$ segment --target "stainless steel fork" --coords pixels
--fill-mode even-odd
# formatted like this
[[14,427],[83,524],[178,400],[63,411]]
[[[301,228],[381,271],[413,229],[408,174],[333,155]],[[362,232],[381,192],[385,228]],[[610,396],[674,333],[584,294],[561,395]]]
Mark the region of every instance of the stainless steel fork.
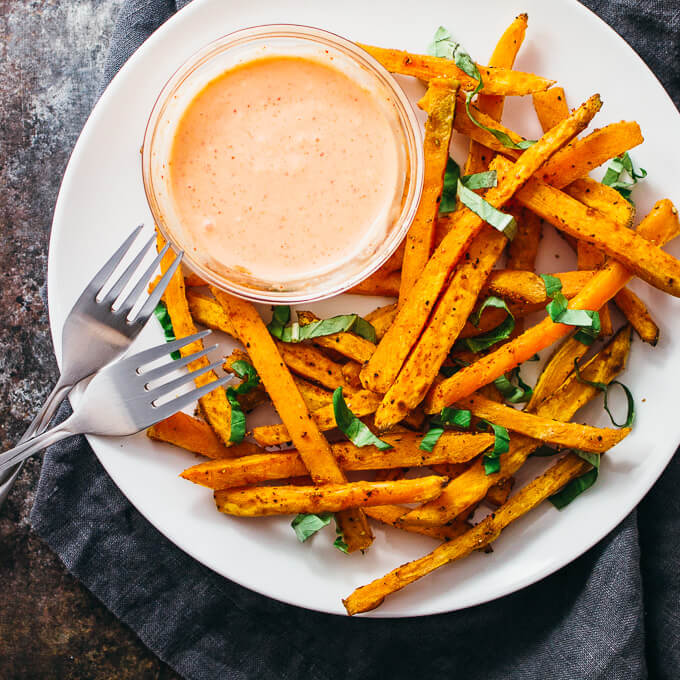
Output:
[[[107,284],[118,267],[131,250],[133,244],[143,227],[139,225],[97,273],[83,291],[70,312],[65,322],[62,336],[62,371],[59,380],[20,441],[24,442],[47,427],[58,406],[74,386],[103,366],[121,356],[128,348],[152,314],[176,269],[180,264],[183,254],[179,253],[170,267],[136,314],[131,313],[146,291],[149,281],[169,247],[168,244],[136,280],[131,291],[123,298],[122,293],[132,283],[134,275],[152,246],[156,236],[149,239],[105,294]],[[0,507],[6,498],[19,472],[18,468],[5,474],[0,473]]]
[[211,331],[207,330],[141,352],[110,364],[96,374],[83,393],[71,417],[62,423],[0,455],[0,472],[22,461],[34,453],[63,439],[78,434],[94,434],[118,436],[134,434],[172,415],[232,379],[231,375],[223,377],[162,403],[162,401],[198,377],[220,366],[222,362],[218,361],[164,382],[169,374],[216,349],[217,345],[200,351],[178,360],[170,360],[159,366],[145,370],[145,366],[189,344],[208,336]]

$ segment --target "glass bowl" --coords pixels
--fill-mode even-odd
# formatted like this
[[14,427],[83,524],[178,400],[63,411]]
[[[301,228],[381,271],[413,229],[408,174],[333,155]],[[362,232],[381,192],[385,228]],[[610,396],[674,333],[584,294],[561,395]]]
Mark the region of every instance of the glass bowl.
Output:
[[[393,253],[405,236],[415,215],[422,190],[424,166],[421,129],[410,102],[394,78],[376,60],[355,44],[341,37],[317,28],[292,25],[266,25],[237,31],[212,42],[190,57],[167,82],[156,101],[147,124],[142,149],[142,176],[147,199],[154,219],[163,236],[176,248],[185,252],[184,265],[208,283],[242,298],[274,304],[302,303],[324,299],[347,291],[379,269]],[[189,104],[206,85],[230,69],[253,60],[273,56],[305,57],[331,65],[374,94],[384,108],[395,133],[403,160],[403,192],[396,198],[383,233],[352,256],[313,273],[284,281],[268,280],[254,276],[244,267],[230,267],[211,259],[209,254],[199,252],[192,246],[174,207],[167,165],[178,123]]]

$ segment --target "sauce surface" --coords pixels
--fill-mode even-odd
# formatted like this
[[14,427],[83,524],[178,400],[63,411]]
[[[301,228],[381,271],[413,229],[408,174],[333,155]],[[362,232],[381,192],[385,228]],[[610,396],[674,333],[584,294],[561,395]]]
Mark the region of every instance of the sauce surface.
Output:
[[169,158],[169,183],[176,212],[195,253],[223,266],[236,267],[262,280],[282,282],[307,277],[353,257],[375,239],[380,239],[394,216],[395,201],[400,202],[404,182],[398,137],[379,100],[339,70],[312,59],[284,56],[255,60],[220,75],[194,97],[178,123]]

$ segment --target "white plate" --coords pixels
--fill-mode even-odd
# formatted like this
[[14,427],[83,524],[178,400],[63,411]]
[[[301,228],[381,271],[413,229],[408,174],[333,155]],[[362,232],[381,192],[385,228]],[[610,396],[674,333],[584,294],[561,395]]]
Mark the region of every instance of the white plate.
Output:
[[[633,153],[635,160],[649,171],[649,179],[635,193],[641,214],[658,198],[667,196],[678,202],[680,116],[656,79],[625,42],[595,16],[572,0],[526,0],[513,6],[502,0],[453,4],[448,0],[422,0],[416,5],[385,0],[322,3],[317,0],[266,0],[226,3],[221,0],[196,0],[156,32],[133,56],[104,93],[83,130],[66,171],[55,212],[49,260],[49,308],[58,357],[64,318],[84,285],[130,228],[141,221],[152,224],[142,188],[139,151],[147,118],[157,94],[168,77],[192,52],[211,40],[239,28],[266,23],[300,23],[321,27],[360,41],[423,52],[437,26],[444,23],[480,62],[485,62],[497,38],[517,12],[529,11],[529,32],[515,67],[557,79],[565,88],[571,107],[598,91],[606,104],[594,123],[598,126],[624,118],[638,120],[648,141]],[[636,282],[661,326],[661,341],[655,350],[635,341],[624,380],[633,387],[639,413],[634,433],[606,458],[598,485],[559,514],[547,503],[510,527],[496,543],[493,555],[476,555],[440,571],[392,596],[371,616],[394,617],[434,614],[471,606],[499,597],[539,580],[573,560],[609,532],[637,504],[666,466],[680,438],[680,420],[677,416],[675,338],[680,337],[679,302]],[[90,438],[93,448],[114,481],[144,516],[176,545],[218,573],[267,596],[314,610],[343,614],[340,599],[355,588],[434,548],[432,540],[376,527],[376,541],[366,555],[345,556],[332,548],[332,527],[305,544],[298,544],[289,526],[290,518],[257,520],[228,518],[215,511],[211,492],[180,479],[177,473],[197,460],[192,454],[149,441],[143,434],[125,439]],[[508,101],[505,123],[529,137],[540,134],[528,98]],[[575,265],[559,239],[545,239],[541,265],[544,271],[563,271]],[[347,296],[315,306],[322,313],[356,311],[365,313],[376,305],[376,300]],[[155,322],[146,329],[137,346],[161,341],[161,331]],[[608,425],[599,403],[582,415],[591,423]],[[410,92],[417,96],[420,86],[410,83]]]

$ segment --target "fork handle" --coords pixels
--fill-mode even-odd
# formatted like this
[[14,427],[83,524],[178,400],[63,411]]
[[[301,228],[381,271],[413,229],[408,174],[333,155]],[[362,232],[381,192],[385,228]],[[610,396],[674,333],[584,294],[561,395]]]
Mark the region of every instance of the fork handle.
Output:
[[[19,441],[20,444],[28,440],[36,434],[43,432],[51,420],[57,409],[66,397],[72,387],[61,375],[45,402],[32,421],[24,434]],[[0,473],[0,508],[3,505],[21,469],[21,465],[17,464],[13,468]]]
[[71,428],[73,416],[56,427],[19,444],[13,448],[1,454],[0,455],[0,473],[10,468],[14,465],[24,460],[33,454],[62,440],[78,433]]

